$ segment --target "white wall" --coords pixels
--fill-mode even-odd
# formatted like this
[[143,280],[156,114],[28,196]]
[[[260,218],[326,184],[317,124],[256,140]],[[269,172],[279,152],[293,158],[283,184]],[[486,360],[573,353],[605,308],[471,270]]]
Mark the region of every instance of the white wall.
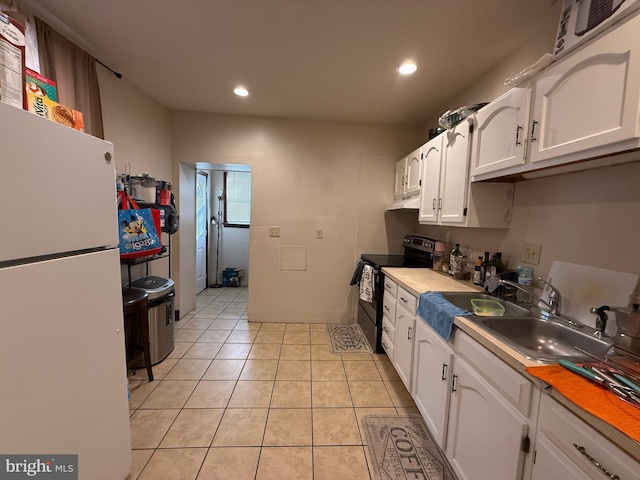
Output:
[[[250,268],[249,318],[258,321],[326,322],[346,322],[352,319],[353,290],[348,284],[357,259],[362,252],[386,252],[390,249],[397,249],[403,235],[412,231],[411,220],[393,217],[385,224],[384,205],[391,203],[395,160],[422,140],[418,129],[413,127],[304,121],[183,112],[173,112],[174,161],[191,163],[250,163],[252,173],[252,224],[250,230]],[[281,269],[281,246],[307,247],[306,271],[293,271]],[[269,238],[268,226],[281,226],[281,238]],[[315,228],[324,229],[324,240],[315,240]],[[230,162],[228,158],[237,158],[238,162]],[[181,222],[186,213],[181,210]]]
[[[125,164],[131,165],[131,175],[138,175],[148,171],[152,177],[172,182],[171,120],[169,110],[158,103],[144,92],[129,82],[125,77],[119,79],[106,69],[98,66],[98,75],[101,98],[105,138],[115,145],[115,163],[117,175],[125,172]],[[149,263],[149,274],[168,277],[168,259],[163,259]],[[145,267],[140,265],[132,268],[132,280],[145,274]],[[123,267],[123,282],[127,281],[127,270]],[[163,242],[168,244],[168,236],[163,233]]]

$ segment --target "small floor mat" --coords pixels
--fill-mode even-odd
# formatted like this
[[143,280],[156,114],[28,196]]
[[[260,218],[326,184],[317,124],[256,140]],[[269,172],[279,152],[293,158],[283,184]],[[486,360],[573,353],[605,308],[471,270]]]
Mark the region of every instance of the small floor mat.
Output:
[[334,354],[363,353],[371,353],[372,351],[359,325],[357,324],[346,325],[338,324],[328,324],[327,327],[331,343],[331,349]]
[[420,415],[368,415],[363,417],[362,422],[375,475],[378,480],[405,480],[418,478],[432,480],[457,480],[456,476],[434,440]]

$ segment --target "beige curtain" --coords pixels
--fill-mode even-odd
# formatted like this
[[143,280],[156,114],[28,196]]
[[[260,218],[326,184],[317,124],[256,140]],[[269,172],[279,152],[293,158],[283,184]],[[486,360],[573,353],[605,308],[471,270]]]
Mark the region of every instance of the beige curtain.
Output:
[[59,103],[79,111],[83,113],[84,125],[85,132],[100,138],[104,137],[99,87],[96,69],[96,61],[92,56],[58,33],[47,24],[36,17],[36,25],[40,62],[40,73],[57,83]]

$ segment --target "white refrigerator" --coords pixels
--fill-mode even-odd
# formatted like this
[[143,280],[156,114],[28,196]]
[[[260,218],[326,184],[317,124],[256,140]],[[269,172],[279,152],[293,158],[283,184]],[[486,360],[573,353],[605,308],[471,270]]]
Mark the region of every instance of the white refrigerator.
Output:
[[129,473],[131,459],[120,267],[119,263],[114,154],[112,144],[0,102],[0,444],[0,455],[78,455],[78,478],[90,480],[124,479]]

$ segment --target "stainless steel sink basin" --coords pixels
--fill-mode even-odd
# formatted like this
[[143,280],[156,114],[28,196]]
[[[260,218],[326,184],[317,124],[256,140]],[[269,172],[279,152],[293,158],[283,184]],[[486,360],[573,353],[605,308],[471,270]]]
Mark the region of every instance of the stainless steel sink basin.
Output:
[[456,306],[472,312],[471,299],[490,299],[500,302],[505,308],[504,316],[491,317],[474,315],[467,317],[506,344],[523,355],[531,359],[543,361],[556,361],[561,358],[585,358],[585,354],[575,347],[584,350],[595,356],[604,356],[613,344],[612,340],[606,338],[600,339],[593,335],[593,329],[578,324],[574,324],[562,318],[547,314],[535,308],[530,309],[480,292],[442,292],[443,297]]
[[509,317],[520,316],[527,316],[531,315],[530,309],[522,307],[513,303],[479,292],[441,292],[442,296],[451,303],[462,309],[472,312],[473,308],[471,304],[471,299],[488,299],[496,301],[500,303],[505,307],[505,311],[504,315]]
[[586,351],[595,356],[604,357],[612,345],[612,340],[604,338],[600,339],[592,334],[592,330],[587,327],[573,327],[562,323],[558,320],[542,318],[534,316],[506,317],[479,317],[475,316],[470,318],[510,346],[524,355],[535,360],[556,361],[561,358],[573,358],[585,357],[584,353],[576,349],[576,347]]

